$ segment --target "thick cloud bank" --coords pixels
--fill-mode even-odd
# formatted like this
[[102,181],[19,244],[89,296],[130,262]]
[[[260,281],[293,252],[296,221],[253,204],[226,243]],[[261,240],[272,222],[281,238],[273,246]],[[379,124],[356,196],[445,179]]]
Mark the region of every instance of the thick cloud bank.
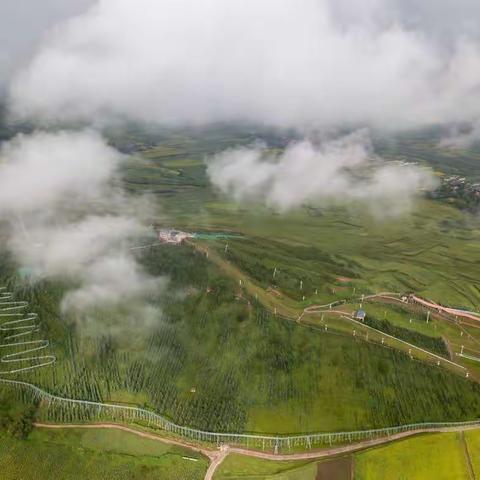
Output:
[[[11,117],[61,127],[63,122],[107,125],[118,118],[171,125],[242,121],[323,133],[369,127],[388,129],[455,123],[461,124],[461,132],[444,141],[449,145],[467,145],[480,135],[480,3],[473,0],[247,0],[46,0],[41,2],[5,0],[0,7],[0,30],[6,38],[0,50],[0,94],[6,78],[12,78],[8,88]],[[123,158],[96,133],[87,131],[65,131],[18,136],[0,147],[0,216],[12,219],[11,248],[20,260],[41,275],[61,276],[78,285],[64,300],[65,308],[82,308],[136,297],[158,287],[162,281],[146,276],[127,247],[145,232],[142,220],[145,209],[117,186],[117,167]],[[261,146],[228,150],[210,160],[207,171],[215,186],[238,201],[260,201],[282,212],[306,203],[326,204],[356,201],[369,205],[376,213],[395,214],[403,211],[421,189],[433,187],[433,178],[421,168],[386,163],[373,155],[364,130],[330,141],[293,143],[278,155]]]
[[0,5],[0,96],[3,92],[4,84],[15,70],[28,61],[33,51],[46,33],[54,25],[72,16],[77,15],[83,11],[95,1],[93,0],[44,0],[37,2],[30,0],[1,0]]
[[12,227],[9,245],[19,262],[40,277],[51,275],[71,281],[76,287],[68,293],[63,302],[65,308],[84,308],[95,305],[112,304],[142,296],[163,284],[164,280],[149,278],[142,270],[128,249],[135,239],[147,233],[141,222],[143,204],[129,198],[115,184],[115,174],[122,155],[106,144],[100,135],[91,131],[62,131],[54,133],[38,132],[28,136],[20,135],[3,145],[0,151],[0,215],[11,219]]
[[421,6],[409,1],[375,0],[360,2],[341,0],[240,0],[99,0],[88,11],[55,28],[29,65],[16,76],[11,88],[12,110],[18,116],[59,120],[108,118],[113,115],[171,124],[245,120],[283,126],[371,125],[383,128],[413,127],[440,122],[473,121],[480,117],[480,54],[478,42],[478,27],[459,11],[465,6],[465,12],[480,13],[480,9],[467,0],[428,2]]
[[107,145],[98,133],[92,131],[74,132],[61,131],[55,134],[39,132],[32,135],[19,135],[1,146],[0,157],[4,162],[0,165],[0,212],[6,210],[20,212],[52,207],[60,203],[76,201],[80,196],[84,201],[98,196],[114,172],[121,157],[117,151]]
[[396,215],[404,211],[421,189],[430,189],[436,184],[429,171],[412,165],[402,165],[384,162],[372,155],[366,132],[360,131],[353,134],[322,143],[318,147],[307,141],[292,144],[281,154],[270,153],[264,146],[231,149],[219,154],[209,161],[208,173],[212,182],[224,193],[231,196],[237,201],[260,201],[280,211],[286,211],[306,203],[312,203],[321,205],[359,201],[368,205],[374,214],[385,215]]

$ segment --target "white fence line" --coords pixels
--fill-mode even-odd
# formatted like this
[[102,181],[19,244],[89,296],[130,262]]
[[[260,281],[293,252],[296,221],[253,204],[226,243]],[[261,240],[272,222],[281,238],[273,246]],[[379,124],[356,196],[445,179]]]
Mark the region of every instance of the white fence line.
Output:
[[158,428],[190,440],[218,444],[244,445],[248,447],[258,447],[272,449],[276,452],[285,449],[290,450],[296,447],[310,448],[320,445],[329,445],[388,436],[407,431],[441,430],[447,428],[480,426],[480,420],[457,422],[433,422],[419,423],[375,429],[344,432],[328,432],[286,436],[259,435],[243,433],[226,433],[205,431],[178,425],[156,413],[148,410],[136,407],[65,398],[51,394],[34,385],[25,382],[0,378],[0,383],[21,389],[34,399],[42,402],[42,406],[47,408],[47,413],[50,419],[57,420],[62,414],[62,408],[67,408],[71,419],[105,420],[142,423],[148,426]]
[[341,314],[341,317],[345,319],[355,323],[361,326],[374,331],[382,335],[390,338],[406,345],[414,349],[422,352],[434,357],[439,361],[448,363],[456,367],[461,369],[466,370],[466,367],[451,361],[444,357],[438,355],[430,351],[424,349],[392,335],[386,333],[367,324]]

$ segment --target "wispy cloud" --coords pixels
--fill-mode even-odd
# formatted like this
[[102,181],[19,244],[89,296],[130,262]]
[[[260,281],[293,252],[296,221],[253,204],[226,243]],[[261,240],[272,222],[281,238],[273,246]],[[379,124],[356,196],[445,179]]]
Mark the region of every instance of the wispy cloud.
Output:
[[419,194],[420,190],[433,188],[435,181],[430,171],[413,165],[401,165],[393,163],[387,163],[373,154],[367,131],[358,131],[349,135],[315,144],[307,140],[291,144],[282,153],[271,153],[266,147],[261,145],[231,149],[223,152],[208,160],[208,173],[212,183],[224,193],[239,202],[259,201],[280,211],[286,211],[306,203],[325,205],[336,203],[346,204],[356,202],[367,205],[375,214],[388,215],[395,215],[403,212],[411,206],[411,201]]
[[115,181],[116,171],[124,156],[108,145],[98,133],[88,130],[79,132],[63,131],[52,133],[38,132],[28,136],[20,135],[2,146],[0,153],[0,213],[12,223],[9,244],[19,263],[32,269],[39,277],[48,276],[65,279],[75,287],[65,296],[63,307],[81,309],[96,305],[116,304],[143,296],[165,284],[165,280],[148,277],[128,249],[138,238],[149,234],[142,222],[145,204],[125,194]]

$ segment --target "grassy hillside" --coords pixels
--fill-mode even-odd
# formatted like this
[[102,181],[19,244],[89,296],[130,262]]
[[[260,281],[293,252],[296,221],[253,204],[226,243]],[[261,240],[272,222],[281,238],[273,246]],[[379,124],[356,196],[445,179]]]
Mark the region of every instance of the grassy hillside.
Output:
[[[286,304],[289,310],[299,314],[306,306],[378,291],[410,291],[452,306],[475,308],[480,304],[480,233],[478,218],[433,200],[420,200],[411,214],[398,218],[374,218],[356,206],[323,208],[306,206],[283,216],[257,205],[239,206],[219,196],[208,183],[203,157],[234,144],[247,144],[255,138],[249,133],[219,129],[205,134],[165,134],[160,139],[136,132],[122,137],[122,149],[136,153],[123,168],[125,186],[132,192],[151,193],[158,201],[158,211],[151,222],[198,231],[215,230],[237,232],[242,236],[225,240],[195,240],[195,245],[138,250],[139,259],[152,275],[166,275],[171,279],[168,289],[151,296],[147,301],[73,315],[60,313],[59,302],[69,286],[50,278],[31,286],[7,256],[1,254],[0,283],[12,286],[19,300],[28,300],[41,319],[40,337],[51,341],[50,351],[57,356],[56,365],[18,376],[61,396],[139,405],[155,410],[179,423],[210,430],[288,433],[358,429],[432,420],[461,420],[480,416],[480,386],[435,366],[412,361],[406,354],[352,338],[351,327],[348,332],[317,331],[279,318],[262,305],[267,294]],[[383,328],[447,355],[441,340],[445,332],[419,322],[408,324],[408,317],[391,309]],[[257,290],[245,291],[236,273],[244,274]],[[201,251],[204,246],[229,268],[221,268]],[[369,306],[372,316],[383,322],[382,315]],[[277,137],[271,146],[283,146]]]
[[168,274],[172,280],[169,291],[149,300],[149,324],[141,323],[135,303],[114,311],[96,310],[77,317],[63,317],[58,310],[58,299],[64,286],[49,282],[18,288],[17,297],[31,300],[31,310],[41,312],[44,338],[49,338],[57,358],[56,367],[47,367],[19,375],[21,379],[41,386],[53,393],[74,398],[131,403],[152,408],[179,423],[207,430],[273,433],[292,433],[359,429],[433,420],[459,420],[477,418],[480,413],[480,386],[443,369],[413,361],[404,353],[356,340],[350,334],[316,331],[275,316],[246,295],[234,281],[226,277],[200,253],[188,246],[178,247],[166,246],[145,251],[141,260],[153,275]]

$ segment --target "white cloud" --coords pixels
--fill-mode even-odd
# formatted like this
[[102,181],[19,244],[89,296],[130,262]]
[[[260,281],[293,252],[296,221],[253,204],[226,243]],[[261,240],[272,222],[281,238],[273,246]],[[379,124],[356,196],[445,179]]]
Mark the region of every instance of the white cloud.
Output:
[[100,0],[89,11],[57,27],[41,47],[29,66],[18,74],[11,88],[12,109],[18,116],[60,120],[109,118],[114,115],[139,120],[181,124],[244,120],[283,126],[373,125],[380,128],[416,127],[435,122],[468,121],[480,117],[480,97],[475,95],[480,79],[480,52],[475,37],[466,26],[464,30],[448,29],[449,35],[435,34],[447,29],[446,14],[450,11],[458,26],[467,25],[468,19],[455,12],[457,3],[441,1],[445,28],[435,30],[429,20],[436,8],[415,7],[410,1],[408,9],[395,0],[361,2],[324,0],[261,0],[226,1],[221,0]]
[[357,202],[366,203],[374,213],[384,215],[395,215],[404,211],[421,189],[431,189],[435,184],[432,174],[428,171],[413,165],[402,166],[397,164],[387,163],[372,155],[367,133],[363,130],[355,133],[315,145],[308,141],[290,144],[281,154],[272,153],[264,146],[245,147],[228,150],[217,155],[208,161],[208,173],[212,183],[224,193],[239,202],[250,201],[259,201],[280,211],[286,211],[306,203],[325,205],[336,203],[348,203]]
[[1,0],[0,5],[0,95],[3,89],[3,82],[7,81],[13,72],[27,61],[47,31],[55,25],[69,17],[80,13],[93,3],[93,0],[43,0],[39,2],[33,2],[29,0]]
[[83,283],[80,288],[70,291],[63,300],[63,307],[67,309],[84,309],[100,305],[113,305],[136,298],[140,298],[164,288],[167,280],[163,278],[153,278],[146,275],[130,255],[119,253],[115,255],[108,255],[99,259],[83,270],[81,279]]
[[127,217],[106,215],[107,216],[88,216],[77,221],[65,221],[61,219],[56,222],[45,223],[43,217],[38,225],[33,218],[29,218],[27,236],[23,235],[23,231],[18,231],[10,243],[11,248],[23,262],[48,275],[65,275],[74,278],[100,258],[107,256],[114,251],[128,250],[128,240],[146,233],[145,229],[136,220]]
[[125,157],[108,145],[99,134],[92,131],[69,132],[61,131],[56,133],[37,132],[28,136],[22,134],[3,144],[0,154],[0,215],[13,221],[8,245],[21,265],[28,267],[39,277],[52,276],[66,280],[76,287],[68,293],[63,302],[65,308],[86,308],[95,305],[121,303],[147,295],[155,287],[161,287],[166,281],[149,277],[137,263],[129,247],[150,232],[142,225],[145,203],[127,196],[114,182],[118,164]]
[[61,131],[56,133],[36,132],[30,135],[20,135],[0,146],[0,211],[14,211],[18,212],[53,208],[55,204],[67,202],[81,197],[83,201],[97,197],[114,173],[122,156],[119,152],[108,146],[100,135],[92,131]]
[[451,128],[449,134],[445,136],[441,140],[439,144],[440,147],[455,148],[466,148],[470,147],[480,139],[480,119],[470,125],[465,129],[465,125],[462,129],[457,126]]

